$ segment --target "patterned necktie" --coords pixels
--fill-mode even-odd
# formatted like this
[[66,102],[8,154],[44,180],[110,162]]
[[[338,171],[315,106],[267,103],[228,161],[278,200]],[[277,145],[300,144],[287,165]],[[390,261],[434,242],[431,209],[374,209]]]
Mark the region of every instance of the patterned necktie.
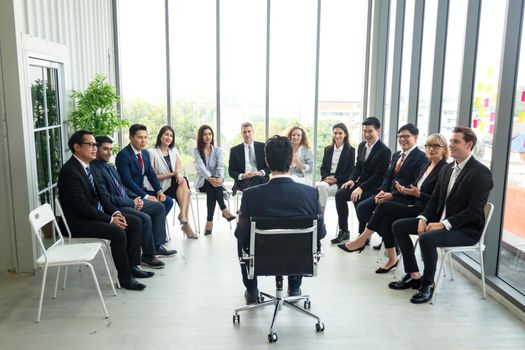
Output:
[[137,155],[138,163],[140,168],[143,173],[144,171],[144,166],[143,159],[140,151]]
[[252,166],[252,171],[258,171],[255,157],[254,146],[253,144],[249,146],[249,157],[251,168]]
[[89,166],[86,167],[86,172],[92,188],[97,196],[97,210],[104,212],[103,208],[99,200],[98,199],[98,195],[95,186],[94,179]]
[[127,198],[127,194],[124,188],[121,184],[118,179],[114,174],[113,171],[114,171],[108,163],[105,164],[109,173],[113,183],[118,193],[121,198]]
[[394,172],[396,174],[398,173],[403,163],[406,156],[407,155],[403,152],[397,162],[395,167]]

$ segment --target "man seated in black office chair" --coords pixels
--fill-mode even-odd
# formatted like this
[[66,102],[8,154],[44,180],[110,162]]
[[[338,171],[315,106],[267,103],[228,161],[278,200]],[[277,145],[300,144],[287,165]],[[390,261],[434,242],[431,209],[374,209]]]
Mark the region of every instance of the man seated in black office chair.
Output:
[[[297,183],[289,176],[289,172],[293,156],[292,145],[288,138],[275,135],[267,140],[264,150],[266,163],[271,172],[271,180],[267,183],[246,189],[243,194],[237,227],[234,233],[238,240],[238,255],[242,257],[242,250],[248,251],[250,240],[250,218],[255,216],[272,217],[283,217],[313,215],[318,215],[318,247],[320,247],[319,241],[325,236],[326,232],[320,207],[318,191],[312,187]],[[257,302],[259,293],[256,278],[248,279],[247,265],[241,264],[243,282],[246,288],[245,295],[246,303],[251,304]],[[301,288],[302,276],[288,276],[288,296],[301,296]]]

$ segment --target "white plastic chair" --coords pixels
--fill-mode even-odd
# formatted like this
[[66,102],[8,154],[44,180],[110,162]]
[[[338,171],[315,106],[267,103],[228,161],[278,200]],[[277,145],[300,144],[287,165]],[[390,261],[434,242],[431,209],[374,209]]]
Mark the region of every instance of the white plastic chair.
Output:
[[441,271],[443,270],[444,264],[447,259],[449,260],[451,280],[454,280],[452,259],[451,258],[452,253],[459,252],[475,251],[479,253],[480,260],[481,274],[483,299],[486,299],[486,291],[485,276],[483,254],[485,247],[484,240],[488,225],[490,221],[494,209],[494,205],[488,201],[484,208],[485,223],[482,232],[480,239],[476,244],[469,246],[446,247],[440,248],[443,253],[435,285],[434,293],[431,302],[434,305],[441,276]]
[[[53,212],[51,206],[46,203],[35,209],[29,213],[29,220],[33,232],[37,239],[38,245],[42,251],[42,255],[35,261],[37,265],[43,267],[43,272],[42,285],[36,322],[40,322],[43,299],[48,267],[58,267],[53,298],[56,299],[57,290],[60,273],[60,267],[65,266],[82,264],[88,266],[91,271],[106,319],[110,317],[109,316],[99,285],[95,272],[91,263],[100,251],[106,270],[111,283],[111,286],[114,296],[116,292],[105,256],[102,250],[102,243],[65,244],[64,239],[58,226]],[[46,250],[43,244],[40,234],[42,227],[51,222],[53,223],[54,228],[58,234],[59,238],[51,247]]]
[[[55,208],[58,214],[61,218],[68,234],[68,239],[64,242],[67,244],[76,243],[74,244],[91,243],[97,243],[97,242],[102,244],[103,252],[109,264],[110,269],[114,278],[114,281],[117,287],[117,288],[121,288],[120,283],[118,279],[118,272],[115,265],[112,255],[110,241],[105,239],[95,238],[81,237],[77,237],[73,238],[68,224],[62,209],[58,195],[55,199]],[[63,285],[62,289],[66,288],[67,275],[68,271],[68,266],[66,266],[65,271]]]

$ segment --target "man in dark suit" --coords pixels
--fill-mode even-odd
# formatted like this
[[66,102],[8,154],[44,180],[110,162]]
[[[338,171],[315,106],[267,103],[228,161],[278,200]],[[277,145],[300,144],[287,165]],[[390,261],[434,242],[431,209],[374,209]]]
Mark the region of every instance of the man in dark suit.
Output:
[[266,165],[264,159],[264,143],[253,140],[254,131],[251,123],[246,122],[241,125],[241,132],[244,142],[231,148],[230,153],[228,170],[229,174],[234,180],[234,185],[232,189],[234,196],[237,190],[244,191],[246,188],[268,182],[270,171]]
[[[403,186],[408,186],[414,182],[418,175],[422,167],[426,165],[428,161],[424,152],[417,147],[417,141],[419,130],[413,124],[409,123],[399,128],[397,136],[401,150],[394,153],[388,169],[385,174],[382,184],[376,195],[361,201],[356,207],[356,212],[359,223],[359,234],[365,230],[366,224],[371,218],[376,207],[379,203],[392,200],[395,198],[397,202],[406,203],[410,202],[412,198],[397,191],[395,186],[396,182]],[[344,250],[346,246],[343,244],[339,246]]]
[[[318,241],[322,239],[326,234],[319,202],[319,195],[315,188],[295,182],[289,175],[289,171],[293,156],[291,142],[287,137],[274,136],[266,142],[265,149],[266,162],[272,174],[272,178],[268,183],[250,188],[243,192],[240,213],[235,235],[238,240],[238,253],[241,257],[241,249],[248,250],[250,242],[250,217],[255,216],[286,217],[290,216],[319,215],[318,224]],[[257,279],[248,279],[246,265],[241,265],[243,281],[246,288],[245,297],[248,304],[256,302],[258,294]],[[288,295],[296,296],[301,294],[300,286],[302,281],[302,276],[288,276]]]
[[[127,188],[132,192],[140,196],[143,201],[160,202],[164,204],[166,217],[173,206],[173,199],[163,193],[162,189],[158,181],[157,176],[151,165],[149,153],[144,150],[147,144],[148,134],[146,126],[139,124],[134,124],[129,129],[129,137],[130,143],[118,153],[115,163],[123,184]],[[163,244],[167,241],[166,229],[164,225],[158,229],[158,234],[154,236],[154,242],[157,255],[164,257],[174,255],[176,251],[165,248]],[[144,179],[145,175],[155,191],[147,191],[144,186]]]
[[[398,289],[419,288],[418,292],[411,298],[411,302],[416,304],[428,302],[432,297],[434,290],[434,280],[437,262],[437,247],[450,247],[476,244],[480,238],[482,229],[485,223],[484,208],[493,185],[492,176],[489,169],[473,157],[472,151],[477,141],[476,135],[470,128],[462,127],[456,127],[453,131],[449,147],[451,155],[456,161],[444,167],[440,173],[435,189],[422,214],[415,219],[403,219],[395,221],[392,228],[404,258],[407,262],[407,274],[400,280],[389,284],[390,289]],[[424,274],[420,276],[414,253],[414,248],[409,234],[419,234],[419,244],[424,265]]]
[[[339,231],[336,237],[330,241],[334,244],[340,243],[349,239],[348,221],[349,211],[347,202],[351,200],[356,208],[364,200],[375,195],[382,181],[388,166],[391,153],[387,146],[379,140],[381,123],[376,117],[369,117],[364,120],[362,124],[365,141],[361,142],[358,148],[356,165],[354,167],[349,180],[342,185],[340,190],[337,191],[335,197],[339,226]],[[366,223],[359,221],[359,231],[364,230]]]
[[97,158],[91,162],[91,165],[97,169],[97,179],[102,193],[107,196],[110,200],[121,212],[138,217],[142,223],[142,251],[141,264],[153,268],[162,268],[166,265],[154,255],[156,255],[154,243],[154,238],[162,234],[162,230],[165,226],[165,212],[164,207],[161,203],[148,201],[144,202],[139,196],[128,189],[123,185],[119,175],[115,168],[109,164],[112,155],[113,145],[113,140],[107,136],[96,136],[97,148]]
[[140,270],[137,266],[140,262],[141,222],[137,218],[121,213],[102,192],[96,178],[96,170],[88,165],[96,156],[96,143],[92,132],[82,130],[74,133],[68,141],[68,146],[74,155],[61,167],[58,179],[58,187],[61,203],[73,237],[91,237],[109,240],[114,261],[118,272],[118,276],[121,286],[127,289],[136,290],[143,290],[145,285],[136,281],[135,277],[151,277],[153,273]]

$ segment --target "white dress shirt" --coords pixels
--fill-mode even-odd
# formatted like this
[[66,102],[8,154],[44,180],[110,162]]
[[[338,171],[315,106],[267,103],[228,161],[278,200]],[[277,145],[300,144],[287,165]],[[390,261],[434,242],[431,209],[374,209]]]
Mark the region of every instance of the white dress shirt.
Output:
[[338,148],[334,143],[334,149],[331,164],[331,168],[330,172],[331,174],[335,174],[340,158],[344,144],[343,144]]

